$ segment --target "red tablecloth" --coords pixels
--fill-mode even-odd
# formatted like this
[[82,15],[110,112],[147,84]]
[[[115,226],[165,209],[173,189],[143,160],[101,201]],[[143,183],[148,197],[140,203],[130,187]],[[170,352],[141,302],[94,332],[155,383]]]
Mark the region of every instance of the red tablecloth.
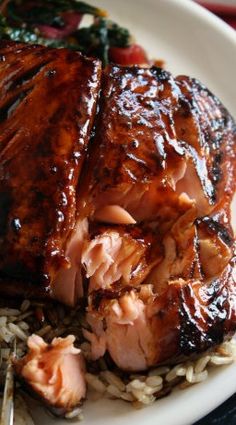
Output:
[[202,5],[225,21],[234,28],[236,29],[236,2],[235,0],[235,5],[231,4],[221,3],[218,2],[216,3],[204,1],[198,1],[198,3]]

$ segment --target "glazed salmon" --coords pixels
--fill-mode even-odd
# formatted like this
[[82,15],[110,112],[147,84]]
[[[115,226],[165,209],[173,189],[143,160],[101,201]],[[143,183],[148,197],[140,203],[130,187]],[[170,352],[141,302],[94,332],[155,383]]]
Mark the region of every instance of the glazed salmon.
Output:
[[234,254],[234,237],[231,225],[230,207],[235,190],[236,124],[223,105],[205,86],[195,79],[185,76],[174,77],[168,72],[155,67],[150,68],[109,66],[102,72],[100,63],[74,52],[0,41],[0,292],[34,296],[49,296],[73,307],[83,298],[91,328],[84,333],[91,342],[93,357],[98,358],[108,351],[116,364],[124,370],[143,370],[158,363],[205,350],[220,342],[236,329],[235,307]]
[[234,245],[234,240],[230,223],[230,216],[229,209],[215,211],[214,215],[197,218],[197,208],[192,208],[177,220],[163,238],[163,253],[158,264],[153,266],[147,276],[135,286],[120,284],[110,287],[95,289],[89,296],[89,303],[87,319],[91,327],[91,331],[85,330],[84,335],[91,343],[92,355],[94,360],[103,356],[107,350],[117,366],[125,370],[140,371],[166,361],[176,361],[185,356],[202,352],[215,345],[219,344],[227,337],[233,334],[236,329],[236,293]]
[[[100,84],[101,66],[99,61],[86,58],[79,53],[63,49],[53,49],[5,41],[0,41],[0,219],[0,271],[8,282],[13,278],[18,279],[18,287],[21,280],[44,287],[46,294],[52,290],[51,285],[60,270],[71,268],[70,259],[67,254],[70,249],[69,244],[76,231],[77,213],[77,186],[93,123]],[[8,292],[8,283],[4,289]]]
[[116,291],[96,291],[90,298],[87,318],[93,332],[85,330],[84,335],[91,343],[93,360],[102,357],[107,350],[117,366],[126,371],[142,371],[165,361],[174,362],[192,354],[200,353],[215,345],[221,343],[226,335],[233,335],[236,329],[236,287],[233,275],[234,259],[217,278],[212,278],[204,282],[198,279],[185,280],[181,279],[171,280],[161,294],[155,294],[151,285],[143,285],[138,289],[121,288]]
[[201,219],[197,219],[196,214],[196,209],[191,209],[181,217],[176,222],[163,238],[164,251],[163,260],[156,266],[152,270],[147,279],[154,287],[156,293],[160,293],[172,280],[183,279],[186,281],[193,279],[199,279],[204,282],[207,278],[217,277],[224,269],[228,264],[234,253],[232,232],[229,232],[226,226],[210,217],[204,217]]
[[62,408],[64,412],[68,411],[79,405],[86,395],[85,370],[85,364],[80,350],[74,347],[75,338],[71,335],[64,338],[54,338],[51,344],[47,344],[39,335],[33,335],[28,338],[28,353],[22,359],[16,360],[14,364],[17,375],[24,380],[28,387],[47,404],[55,408]]
[[175,78],[169,73],[159,68],[144,69],[136,67],[126,68],[111,66],[103,74],[102,92],[99,113],[92,141],[81,184],[85,193],[81,203],[85,214],[100,220],[107,208],[117,205],[123,208],[136,222],[147,221],[156,221],[166,228],[168,223],[172,223],[195,204],[199,217],[210,213],[222,199],[231,198],[234,189],[235,139],[236,130],[234,121],[218,99],[197,80],[182,76]]
[[[184,176],[185,168],[184,152],[177,140],[174,126],[172,121],[174,111],[178,104],[178,99],[181,93],[172,76],[168,73],[155,68],[151,69],[109,67],[103,74],[102,92],[100,106],[100,112],[96,122],[95,135],[90,146],[90,152],[84,170],[84,178],[81,183],[86,192],[81,202],[85,210],[84,214],[99,216],[106,206],[117,205],[121,207],[136,221],[156,219],[165,211],[166,221],[170,213],[177,216],[176,205],[182,211],[189,207],[189,202],[185,199],[179,200],[175,192],[176,182]],[[175,212],[172,207],[174,204]]]
[[218,98],[211,93],[206,87],[197,80],[186,76],[177,76],[176,82],[182,94],[178,110],[174,116],[177,137],[182,140],[188,157],[185,175],[177,184],[176,190],[179,192],[186,191],[190,198],[195,199],[198,207],[199,215],[203,216],[221,207],[227,211],[235,190],[235,149],[236,127],[235,122]]
[[[114,204],[124,209],[140,228],[149,228],[153,233],[157,232],[163,249],[163,257],[136,286],[118,284],[111,286],[95,286],[89,296],[88,319],[92,331],[85,330],[85,335],[91,343],[93,358],[100,358],[107,350],[117,366],[125,370],[140,371],[157,364],[201,352],[220,342],[236,329],[236,307],[234,269],[234,250],[230,208],[235,188],[235,153],[236,129],[234,121],[218,99],[197,80],[182,76],[174,78],[164,70],[132,68],[128,70],[110,66],[103,79],[103,96],[93,142],[85,168],[86,174],[83,180],[87,189],[83,204],[84,210],[95,221],[101,221],[103,216]],[[90,282],[94,282],[94,274],[90,274]]]

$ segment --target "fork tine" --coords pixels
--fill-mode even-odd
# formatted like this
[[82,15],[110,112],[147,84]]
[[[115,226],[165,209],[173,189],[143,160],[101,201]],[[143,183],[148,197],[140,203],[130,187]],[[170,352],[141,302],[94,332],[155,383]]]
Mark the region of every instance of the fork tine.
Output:
[[12,355],[16,355],[16,340],[14,340],[13,345],[14,345],[12,354],[9,359],[6,372],[5,384],[3,398],[1,417],[1,421],[0,424],[3,425],[13,425],[14,417],[14,373],[12,361]]

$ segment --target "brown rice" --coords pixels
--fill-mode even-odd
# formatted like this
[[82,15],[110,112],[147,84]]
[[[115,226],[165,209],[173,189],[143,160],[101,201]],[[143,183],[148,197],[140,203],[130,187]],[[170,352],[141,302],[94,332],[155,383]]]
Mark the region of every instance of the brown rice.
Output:
[[[105,397],[115,399],[120,399],[133,404],[136,409],[149,405],[162,396],[168,394],[173,387],[177,385],[182,389],[207,379],[209,368],[231,364],[236,358],[236,344],[234,340],[229,341],[222,344],[209,353],[205,353],[195,360],[183,362],[173,366],[161,366],[150,370],[145,374],[123,374],[117,370],[109,370],[104,358],[95,363],[89,361],[90,355],[90,344],[82,339],[82,328],[87,326],[84,318],[78,310],[71,312],[65,307],[55,304],[53,309],[46,307],[42,304],[24,300],[18,308],[0,308],[0,343],[2,359],[7,360],[9,356],[10,347],[14,339],[17,338],[17,355],[22,356],[26,349],[26,340],[31,333],[36,333],[49,341],[55,336],[64,336],[71,333],[75,334],[77,342],[88,362],[88,371],[85,376],[89,390],[89,397],[94,398]],[[77,408],[65,415],[66,419],[76,418],[82,420],[83,416],[81,408]],[[38,317],[42,318],[41,322]]]

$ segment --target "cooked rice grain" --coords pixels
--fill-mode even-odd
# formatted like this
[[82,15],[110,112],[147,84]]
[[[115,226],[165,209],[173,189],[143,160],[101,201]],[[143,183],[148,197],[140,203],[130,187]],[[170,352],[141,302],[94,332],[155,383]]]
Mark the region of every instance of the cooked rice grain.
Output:
[[156,387],[162,385],[163,381],[162,377],[160,376],[151,376],[146,379],[146,385],[147,385],[151,387]]
[[203,371],[207,365],[210,360],[210,355],[208,355],[200,357],[200,359],[196,361],[194,368],[194,372],[197,373],[199,373]]
[[10,330],[13,334],[13,335],[18,337],[19,339],[23,341],[27,341],[28,336],[21,328],[21,327],[13,323],[9,323],[8,325]]
[[110,384],[114,386],[119,389],[120,392],[124,391],[126,387],[123,381],[116,375],[114,373],[107,370],[106,371],[102,371],[100,374],[100,376],[106,380],[108,384]]
[[[132,404],[134,408],[138,409],[151,404],[157,399],[166,395],[177,385],[182,389],[207,379],[209,369],[216,366],[223,366],[232,363],[236,358],[236,342],[233,340],[225,342],[211,352],[204,354],[194,361],[186,361],[171,367],[167,366],[161,366],[142,373],[134,373],[130,374],[109,370],[104,358],[100,359],[94,363],[90,362],[91,354],[91,348],[89,343],[83,339],[81,329],[89,327],[84,318],[79,311],[68,312],[68,309],[60,305],[54,305],[53,310],[41,303],[32,303],[28,300],[24,300],[19,308],[0,308],[0,339],[2,360],[7,361],[13,339],[17,338],[17,355],[24,355],[26,348],[26,340],[30,334],[35,333],[43,337],[48,341],[52,340],[55,336],[65,336],[70,333],[74,333],[79,346],[87,360],[88,366],[88,372],[86,378],[89,390],[89,398],[94,400],[103,397],[123,400]],[[83,416],[80,406],[64,416],[68,419],[82,420]],[[54,312],[48,315],[48,311]]]
[[212,355],[210,359],[210,364],[215,365],[213,366],[218,366],[230,364],[234,361],[234,358],[232,356],[228,357],[223,357],[219,355]]
[[99,377],[90,373],[86,373],[85,376],[86,381],[88,384],[90,386],[95,390],[101,393],[103,393],[105,392],[107,387],[106,386],[99,378]]
[[20,307],[20,311],[24,313],[25,312],[27,311],[31,304],[29,300],[25,299],[25,301],[24,299]]
[[17,316],[21,314],[21,311],[17,309],[5,308],[0,308],[0,316]]

